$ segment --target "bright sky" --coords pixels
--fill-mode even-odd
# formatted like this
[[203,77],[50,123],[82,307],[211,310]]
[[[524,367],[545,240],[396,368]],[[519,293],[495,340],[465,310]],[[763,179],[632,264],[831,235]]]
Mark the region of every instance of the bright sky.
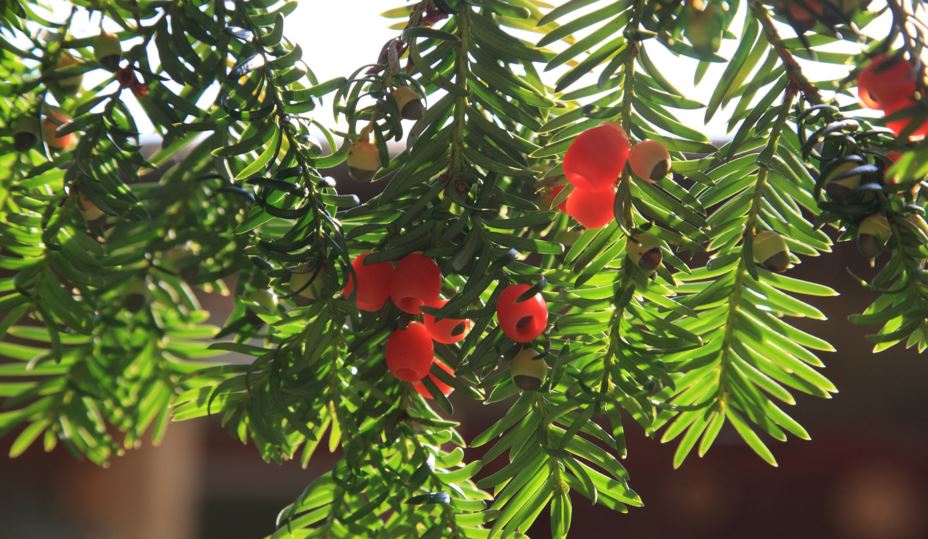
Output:
[[288,36],[300,44],[304,52],[304,58],[320,79],[326,80],[351,73],[358,66],[376,61],[381,48],[385,42],[396,36],[398,31],[388,29],[390,21],[379,16],[386,9],[403,5],[400,0],[317,0],[308,2],[301,2],[296,10],[287,20]]
[[[303,47],[304,58],[322,81],[348,74],[361,65],[375,61],[383,44],[400,32],[388,28],[392,21],[380,17],[380,12],[405,4],[402,0],[370,0],[328,1],[322,9],[317,2],[302,2],[288,20],[289,36]],[[694,62],[676,58],[659,46],[648,49],[656,63],[669,66],[664,74],[675,86],[690,97],[705,104],[726,64],[714,65],[699,86],[693,86]],[[688,125],[705,129],[706,133],[715,136],[724,136],[726,114],[724,110],[717,114],[707,126],[704,121],[704,111],[678,111],[679,118]],[[809,65],[810,79],[822,79],[843,75],[846,71],[829,66]],[[720,55],[730,57],[737,45],[737,40],[725,40]],[[871,33],[885,32],[886,21],[878,21],[870,26]],[[791,31],[785,28],[784,36],[792,36]],[[732,28],[733,33],[737,33],[738,28]],[[554,4],[563,3],[556,0]]]
[[[375,61],[383,44],[400,32],[388,28],[392,21],[379,16],[384,10],[404,5],[405,0],[316,0],[311,2],[301,2],[296,10],[287,20],[286,30],[289,37],[301,45],[305,60],[321,81],[348,75],[358,67]],[[656,63],[667,66],[664,75],[679,89],[692,98],[705,103],[708,99],[720,74],[725,64],[716,64],[697,88],[691,83],[696,62],[675,58],[659,46],[648,48]],[[722,111],[706,126],[703,120],[703,111],[679,111],[678,115],[683,122],[698,129],[703,128],[708,135],[720,136],[724,134],[726,113]],[[807,70],[818,78],[834,77],[835,70],[829,66],[813,65]],[[720,54],[729,58],[737,44],[737,40],[726,40]],[[66,13],[64,0],[52,0],[54,13]],[[886,21],[878,22],[869,27],[876,36],[885,31]],[[100,81],[104,74],[90,72],[84,85]],[[91,34],[96,32],[95,24],[76,29],[78,34]],[[318,119],[331,126],[332,119],[329,113]],[[138,126],[144,131],[152,129],[143,119]],[[785,30],[785,35],[792,35],[790,30]]]

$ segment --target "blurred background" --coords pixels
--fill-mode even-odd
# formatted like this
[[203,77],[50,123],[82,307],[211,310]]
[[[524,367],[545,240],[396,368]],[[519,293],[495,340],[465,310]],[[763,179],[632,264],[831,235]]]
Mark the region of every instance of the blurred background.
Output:
[[[839,351],[826,355],[827,375],[841,391],[830,401],[801,396],[793,414],[813,436],[813,442],[771,443],[780,467],[770,468],[745,447],[733,430],[722,431],[714,448],[701,460],[694,456],[675,472],[671,465],[674,446],[647,439],[629,418],[629,456],[625,463],[633,485],[647,505],[622,516],[575,498],[571,537],[676,538],[779,538],[914,539],[928,537],[928,418],[924,388],[928,385],[928,359],[898,348],[874,356],[861,328],[846,323],[847,316],[864,308],[872,298],[843,269],[848,266],[864,277],[870,271],[852,244],[844,244],[828,259],[807,259],[790,274],[827,284],[843,293],[836,298],[816,298],[815,304],[829,316],[828,322],[810,322],[803,327],[832,342]],[[320,449],[310,468],[262,463],[254,448],[238,444],[213,420],[172,425],[160,448],[146,446],[114,461],[107,470],[75,460],[61,449],[46,455],[37,446],[15,461],[5,458],[11,435],[0,446],[0,539],[111,539],[216,539],[261,537],[273,531],[276,513],[337,458]],[[382,44],[395,35],[376,14],[401,2],[354,0],[350,2],[328,2],[323,10],[314,2],[303,2],[289,28],[299,28],[306,59],[323,81],[375,60]],[[501,412],[452,396],[465,439],[472,437],[491,424]],[[220,324],[230,308],[228,298],[206,297],[202,299]],[[362,186],[333,171],[342,188],[361,194],[377,186]],[[544,515],[529,534],[539,537],[549,536]],[[705,128],[716,136],[724,136],[712,123]],[[697,99],[702,99],[707,89],[692,88]],[[337,43],[337,48],[317,47],[318,43]]]

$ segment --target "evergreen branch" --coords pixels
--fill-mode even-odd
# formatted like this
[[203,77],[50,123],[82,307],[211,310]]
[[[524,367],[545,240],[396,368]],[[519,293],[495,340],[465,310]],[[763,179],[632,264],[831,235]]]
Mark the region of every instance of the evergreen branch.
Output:
[[[661,440],[666,442],[683,434],[673,462],[678,466],[698,442],[700,455],[708,450],[725,421],[730,422],[746,442],[766,461],[775,465],[775,458],[754,431],[752,423],[776,439],[785,441],[787,432],[808,439],[808,433],[771,401],[773,397],[790,405],[795,402],[786,387],[826,397],[836,389],[829,381],[808,367],[823,365],[808,349],[833,350],[829,345],[780,321],[774,313],[823,319],[824,315],[783,292],[798,292],[819,295],[831,292],[780,277],[755,267],[751,237],[760,225],[784,233],[780,216],[771,209],[777,205],[774,186],[778,189],[786,187],[780,163],[794,152],[785,127],[796,90],[787,86],[782,105],[771,111],[772,123],[763,133],[767,141],[756,156],[750,155],[717,168],[739,170],[749,165],[757,168],[752,176],[709,220],[721,229],[713,233],[726,238],[715,258],[702,273],[684,279],[718,279],[681,301],[702,313],[696,320],[682,319],[682,324],[705,336],[705,348],[681,354],[669,361],[679,366],[681,374],[676,377],[677,387],[666,392],[672,405],[690,407],[662,412],[654,427],[660,427],[673,418]],[[797,238],[801,218],[793,217],[790,229]],[[779,330],[798,340],[799,345],[775,335]],[[699,196],[711,198],[716,189],[710,188]],[[758,341],[755,330],[769,336]],[[715,406],[700,410],[696,403]],[[735,219],[729,211],[737,211]]]
[[[638,54],[638,48],[642,42],[632,39],[627,45],[623,73],[622,115],[621,120],[622,126],[626,133],[632,132],[633,119],[632,114],[632,106],[635,96],[634,84],[635,80],[635,67]],[[621,201],[621,215],[624,220],[623,227],[630,227],[634,225],[633,214],[633,208],[630,183],[631,177],[626,167],[622,172],[619,182],[618,195]],[[632,35],[638,30],[638,19],[641,8],[641,1],[637,0],[633,6],[629,24]]]
[[[751,244],[748,238],[755,234],[758,217],[770,169],[769,161],[775,153],[795,96],[794,91],[788,89],[784,96],[782,107],[768,135],[768,142],[757,158],[757,169],[756,178],[752,187],[753,195],[746,219],[743,226],[744,250]],[[748,273],[748,264],[753,263],[746,254],[740,257],[734,273],[734,280],[728,302],[728,312],[724,328],[720,355],[719,386],[716,398],[722,412],[729,397],[726,374],[731,368],[732,341],[735,337],[734,333],[735,323],[742,300],[742,295]]]
[[455,182],[460,181],[460,176],[465,166],[464,149],[464,140],[467,123],[468,95],[469,61],[468,55],[469,41],[470,9],[463,9],[455,17],[458,35],[457,51],[455,59],[455,81],[460,93],[455,97],[453,107],[454,113],[453,130],[451,152],[448,173],[450,181]]
[[[135,445],[146,431],[158,440],[167,423],[218,414],[229,431],[269,460],[309,463],[321,443],[342,456],[281,514],[274,537],[490,537],[521,535],[549,505],[552,535],[566,537],[572,516],[571,491],[615,511],[642,505],[618,457],[625,454],[623,412],[666,442],[677,438],[676,467],[695,449],[705,455],[727,422],[766,461],[775,462],[760,433],[780,441],[809,434],[778,405],[794,405],[796,391],[826,398],[835,391],[814,351],[834,351],[830,344],[789,324],[788,318],[825,319],[824,313],[795,295],[828,296],[831,288],[769,271],[754,255],[756,231],[778,232],[796,257],[830,252],[831,240],[808,219],[840,223],[843,240],[862,231],[862,216],[885,215],[892,253],[868,286],[880,295],[852,322],[881,326],[870,338],[878,351],[900,343],[928,350],[928,282],[920,268],[928,250],[928,225],[919,217],[924,196],[912,191],[925,177],[921,144],[890,171],[907,179],[890,184],[885,150],[913,147],[858,122],[842,122],[837,107],[823,106],[820,91],[843,89],[847,81],[811,82],[798,64],[803,59],[845,66],[855,54],[812,49],[840,38],[882,53],[898,45],[917,63],[924,49],[917,4],[890,0],[891,34],[879,45],[849,26],[785,39],[777,30],[788,9],[751,0],[746,10],[725,10],[722,3],[576,0],[551,8],[539,0],[421,0],[390,11],[404,30],[382,48],[377,62],[320,85],[283,29],[294,2],[130,2],[99,7],[75,3],[63,24],[49,23],[17,1],[0,6],[0,72],[4,73],[0,183],[0,436],[15,432],[10,454],[17,457],[41,439],[46,451],[60,443],[101,463]],[[364,315],[342,291],[353,255],[372,250],[369,261],[393,261],[420,250],[440,264],[446,307],[425,313],[470,318],[473,328],[461,342],[432,348],[454,373],[434,367],[423,383],[434,399],[420,398],[417,387],[389,376],[383,339],[412,318],[392,306]],[[572,194],[559,163],[568,145],[587,128],[617,118],[633,142],[659,141],[672,156],[672,177],[656,181],[622,170],[612,224],[587,231],[553,206]],[[697,82],[708,73],[737,13],[744,16],[740,39],[706,104],[681,94],[647,55],[651,44],[692,59]],[[95,87],[58,92],[72,76],[99,68],[92,36],[47,40],[40,27],[67,34],[78,15],[100,15],[100,29],[118,26],[131,48],[121,52],[119,70]],[[511,341],[492,317],[501,289],[514,281],[543,291],[550,318],[544,333],[530,343]],[[462,436],[436,410],[453,413],[451,401],[436,391],[438,377],[458,391],[456,398],[509,403],[509,409],[470,445],[491,445],[481,460],[466,461]],[[390,181],[370,202],[337,192],[321,171],[340,164],[356,143],[373,141],[381,160],[359,169]],[[829,159],[852,155],[861,166],[861,205],[821,199]],[[679,117],[678,110],[729,111],[734,138],[721,148]],[[236,275],[234,310],[219,333],[206,323],[192,288],[224,293]],[[55,149],[29,120],[48,116],[52,102],[74,118],[56,134],[79,133],[76,149]],[[628,256],[628,241],[647,230],[657,235],[663,262],[647,276]],[[349,124],[343,145],[308,115],[331,92],[337,116]],[[143,160],[129,89],[163,141],[154,155]],[[532,387],[506,359],[529,350],[535,358]],[[215,363],[211,358],[230,351],[246,356],[242,364]],[[332,153],[326,154],[309,140],[319,126]],[[406,151],[389,157],[386,142],[406,138]],[[845,22],[869,23],[878,13],[843,14]],[[421,98],[424,107],[400,108],[401,95]],[[302,288],[293,277],[309,267],[312,276]],[[825,122],[807,138],[803,123]],[[79,65],[57,66],[67,52]],[[524,38],[545,33],[535,46]],[[786,129],[796,117],[798,136]]]

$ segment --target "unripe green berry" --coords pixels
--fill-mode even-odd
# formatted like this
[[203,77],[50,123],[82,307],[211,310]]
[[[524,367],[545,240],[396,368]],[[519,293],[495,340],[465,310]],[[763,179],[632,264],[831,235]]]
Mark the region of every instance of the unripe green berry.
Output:
[[865,163],[857,158],[828,167],[822,172],[826,175],[823,184],[824,189],[829,198],[834,201],[839,203],[844,202],[857,187],[859,187],[862,181],[862,174],[847,175],[847,173],[855,168]]
[[144,280],[140,278],[134,278],[127,287],[126,295],[123,301],[123,305],[129,312],[136,313],[146,306],[148,302],[148,290]]
[[115,71],[118,67],[121,55],[121,46],[119,38],[115,33],[103,32],[94,39],[92,43],[95,59],[108,70]]
[[723,39],[725,10],[717,3],[706,5],[703,1],[698,2],[688,2],[686,9],[687,20],[684,30],[684,34],[691,44],[694,50],[702,55],[710,55],[719,50]]
[[307,263],[299,266],[296,270],[291,273],[289,285],[291,290],[294,294],[293,299],[299,304],[305,305],[316,301],[321,295],[324,290],[325,274],[325,269],[314,266]]
[[248,295],[248,299],[258,304],[260,308],[267,312],[275,312],[278,304],[278,299],[273,290],[265,289],[252,290]]
[[419,96],[415,91],[410,88],[405,86],[400,86],[393,92],[392,96],[400,112],[403,119],[410,120],[419,120],[423,115],[425,109]]
[[189,241],[173,246],[164,253],[164,260],[169,266],[173,270],[183,279],[188,281],[192,281],[199,275],[200,267],[200,262],[198,258],[201,252],[201,247],[194,242]]
[[648,183],[654,183],[664,178],[670,170],[671,164],[670,155],[665,146],[658,141],[650,140],[645,140],[631,147],[629,155],[629,166],[634,175]]
[[660,265],[662,261],[662,256],[660,240],[653,234],[645,232],[632,235],[628,240],[626,246],[627,256],[630,261],[648,275],[652,274]]
[[[83,80],[83,74],[78,74],[69,77],[57,79],[55,82],[62,91],[68,94],[75,94],[79,89]],[[60,55],[55,66],[56,70],[64,70],[80,64],[81,62],[66,52]]]
[[14,121],[12,128],[14,135],[14,148],[21,153],[32,148],[38,139],[40,130],[40,123],[38,118],[33,116],[21,116]]
[[884,214],[874,214],[864,219],[858,227],[857,245],[860,253],[867,258],[874,258],[880,254],[892,236],[892,229],[888,220]]
[[516,386],[524,390],[534,391],[540,388],[546,380],[548,366],[544,359],[540,358],[535,350],[528,348],[524,348],[517,353],[513,359],[510,366],[510,371],[512,379]]
[[347,158],[347,163],[350,176],[359,181],[370,181],[381,166],[379,151],[376,145],[366,140],[358,140],[349,147]]
[[789,268],[790,262],[790,253],[786,240],[778,233],[770,230],[758,233],[753,240],[753,251],[755,262],[767,269],[776,272],[782,272]]
[[85,222],[90,222],[95,221],[104,216],[104,212],[98,207],[88,198],[82,194],[78,194],[78,210]]

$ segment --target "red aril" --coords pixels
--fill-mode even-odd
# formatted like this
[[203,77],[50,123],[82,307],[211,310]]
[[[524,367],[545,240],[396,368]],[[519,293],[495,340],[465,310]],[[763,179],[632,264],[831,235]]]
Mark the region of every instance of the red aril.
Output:
[[[914,98],[908,98],[910,99],[887,106],[884,110],[886,116],[890,116],[897,113],[911,114],[910,115],[887,121],[886,125],[897,137],[902,135],[914,122],[916,126],[908,134],[908,139],[913,141],[923,139],[928,133],[928,116],[926,116],[924,110],[920,108],[914,109],[918,104]],[[913,109],[908,111],[905,109]]]
[[[464,339],[469,331],[471,326],[471,321],[467,319],[444,318],[438,319],[434,316],[423,312],[423,323],[430,333],[434,341],[445,344],[452,344],[460,341]],[[436,308],[442,308],[447,302],[447,300],[439,300],[430,306]]]
[[857,79],[858,89],[858,94],[863,104],[869,108],[886,110],[891,107],[898,107],[899,103],[911,99],[916,89],[915,73],[912,64],[897,55],[884,55],[875,56],[858,75]]
[[[429,372],[428,377],[443,395],[447,397],[455,390],[433,374]],[[427,399],[433,399],[433,396],[423,382],[421,380],[413,383],[413,388],[422,396]],[[454,377],[455,373],[453,369],[440,360],[434,358],[434,363],[443,371]]]
[[400,310],[409,314],[421,314],[420,306],[431,305],[438,301],[441,288],[441,273],[435,261],[418,252],[409,254],[397,264],[390,282],[390,296],[393,302]]
[[73,147],[77,141],[77,137],[73,132],[60,136],[56,133],[58,128],[70,122],[70,118],[66,114],[55,112],[49,112],[43,123],[43,134],[45,142],[50,148],[58,150],[67,150]]
[[543,333],[547,325],[548,311],[545,300],[539,292],[524,301],[518,301],[519,297],[531,288],[528,284],[516,284],[507,287],[500,295],[497,304],[497,317],[500,328],[511,339],[516,342],[530,342]]
[[616,194],[615,188],[609,188],[601,190],[595,190],[575,188],[567,198],[566,207],[566,213],[571,216],[587,229],[596,229],[604,226],[614,219],[614,206]]
[[391,374],[398,379],[409,382],[415,382],[420,380],[428,374],[434,357],[434,349],[431,337],[422,323],[412,322],[405,328],[394,331],[387,340],[386,347],[386,359],[387,367]]
[[390,295],[390,283],[394,268],[390,262],[383,262],[366,264],[365,259],[369,253],[365,253],[356,257],[352,262],[352,267],[359,283],[355,288],[354,276],[349,274],[348,280],[343,292],[344,298],[349,298],[354,291],[356,305],[361,310],[369,312],[378,311],[383,307]]
[[573,140],[564,156],[563,171],[568,180],[577,187],[587,189],[601,189],[614,186],[626,163],[630,147],[628,138],[621,126],[616,123],[609,122],[583,132]]

